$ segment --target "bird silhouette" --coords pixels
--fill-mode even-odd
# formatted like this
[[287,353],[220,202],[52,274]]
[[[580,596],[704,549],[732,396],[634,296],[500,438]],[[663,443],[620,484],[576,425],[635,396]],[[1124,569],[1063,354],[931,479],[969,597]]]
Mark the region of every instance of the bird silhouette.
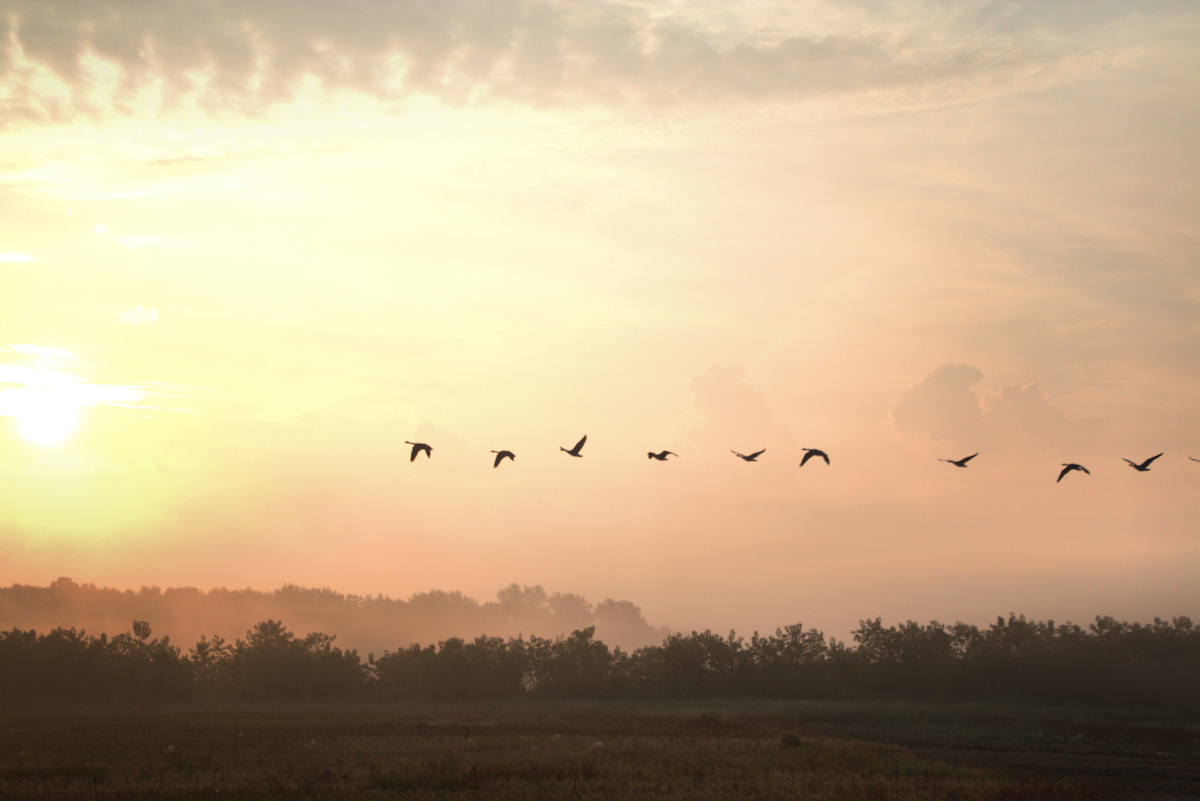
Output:
[[1189,456],[1188,458],[1193,461],[1200,462],[1200,459],[1197,459]]
[[805,452],[805,456],[801,459],[800,468],[812,457],[819,457],[824,459],[827,465],[831,463],[828,456],[824,451],[818,449],[802,448]]
[[747,462],[755,462],[758,456],[765,452],[765,448],[749,455],[745,455],[736,451],[730,451],[735,455]]
[[506,450],[494,451],[493,449],[492,453],[497,454],[493,467],[498,467],[501,462],[505,457],[515,462],[515,455],[510,451]]
[[962,468],[968,467],[967,462],[976,457],[978,453],[956,460],[938,459],[941,461],[950,463]]
[[405,444],[409,444],[413,446],[410,458],[410,462],[415,460],[420,452],[424,451],[428,459],[431,458],[431,448],[428,444],[405,441]]
[[668,455],[677,456],[675,453],[665,450],[659,453],[648,452],[648,458],[655,459],[661,461],[665,461]]
[[572,456],[581,458],[582,454],[580,452],[587,439],[587,435],[584,435],[582,439],[578,441],[574,447],[569,450],[560,446],[560,450],[565,452]]
[[1073,463],[1064,463],[1063,468],[1058,477],[1056,483],[1062,480],[1065,475],[1074,470],[1078,470],[1090,475],[1090,471],[1081,465]]
[[1145,472],[1149,470],[1152,462],[1163,455],[1162,453],[1149,458],[1139,464],[1127,459],[1123,459],[1132,467],[1139,472]]

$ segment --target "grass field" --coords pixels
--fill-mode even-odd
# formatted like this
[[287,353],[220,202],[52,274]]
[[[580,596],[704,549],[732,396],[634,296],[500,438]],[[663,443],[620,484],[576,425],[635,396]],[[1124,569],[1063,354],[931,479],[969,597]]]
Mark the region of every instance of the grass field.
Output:
[[[923,753],[951,744],[1005,744],[1014,752],[1160,760],[1167,771],[1196,757],[1196,728],[1185,721],[1148,722],[1057,710],[1039,717],[1036,710],[920,704],[714,702],[707,704],[592,704],[529,702],[457,705],[397,705],[185,706],[138,710],[49,708],[0,709],[0,797],[30,799],[257,798],[481,798],[908,799],[1117,799],[1130,788],[1067,771],[1068,778],[960,764]],[[1186,785],[1179,796],[1155,791],[1145,797],[1188,798]]]

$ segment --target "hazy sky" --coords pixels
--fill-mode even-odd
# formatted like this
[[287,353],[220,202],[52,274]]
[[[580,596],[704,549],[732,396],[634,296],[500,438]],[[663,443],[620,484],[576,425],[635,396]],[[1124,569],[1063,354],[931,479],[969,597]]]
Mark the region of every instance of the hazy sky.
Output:
[[[46,584],[61,575],[106,586],[276,587],[286,583],[402,598],[427,589],[458,590],[484,601],[512,582],[638,603],[651,624],[751,633],[798,622],[844,638],[861,618],[986,623],[1010,612],[1084,624],[1100,613],[1130,620],[1200,614],[1200,462],[1200,363],[1200,5],[1193,2],[504,2],[4,2],[0,23],[0,583]],[[433,455],[410,464],[405,439],[431,443]],[[832,460],[798,467],[803,447],[825,449]],[[966,470],[937,461],[980,452]],[[1125,464],[1164,452],[1145,474]],[[1055,481],[1065,461],[1090,469]],[[562,454],[586,433],[582,460]],[[517,455],[494,469],[492,449]],[[732,456],[767,449],[754,465]]]

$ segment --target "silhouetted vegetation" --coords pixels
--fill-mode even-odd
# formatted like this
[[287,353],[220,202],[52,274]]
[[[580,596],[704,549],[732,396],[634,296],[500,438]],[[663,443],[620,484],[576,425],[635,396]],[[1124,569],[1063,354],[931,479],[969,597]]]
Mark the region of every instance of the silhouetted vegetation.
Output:
[[45,587],[16,584],[0,588],[0,630],[17,626],[42,630],[73,626],[93,631],[121,631],[133,620],[143,620],[178,643],[192,643],[214,631],[229,634],[245,631],[263,620],[283,620],[299,631],[336,632],[340,646],[366,653],[447,640],[457,637],[496,636],[504,638],[535,635],[552,638],[595,625],[598,639],[627,650],[661,641],[668,631],[648,624],[639,607],[628,601],[608,599],[594,605],[578,594],[549,592],[541,587],[512,584],[498,591],[495,601],[482,603],[459,592],[434,590],[415,594],[406,600],[342,594],[327,588],[305,588],[289,584],[273,591],[142,587],[137,590],[117,590],[60,578]]
[[880,698],[1014,700],[1200,710],[1200,628],[1184,617],[1138,625],[1100,616],[1089,628],[1028,621],[1014,615],[982,630],[968,624],[913,623],[884,627],[879,619],[862,621],[850,646],[797,624],[747,641],[731,632],[723,638],[709,631],[670,635],[659,645],[646,646],[629,653],[602,643],[591,626],[557,638],[450,638],[435,645],[412,645],[362,660],[357,651],[336,648],[333,636],[313,632],[300,639],[277,620],[261,621],[230,646],[219,637],[202,637],[186,656],[166,638],[152,639],[148,623],[135,620],[131,633],[94,637],[75,629],[57,628],[43,635],[17,628],[0,634],[0,698],[154,702],[193,698],[244,700],[293,699],[465,700],[527,696],[570,699],[754,697],[788,699]]

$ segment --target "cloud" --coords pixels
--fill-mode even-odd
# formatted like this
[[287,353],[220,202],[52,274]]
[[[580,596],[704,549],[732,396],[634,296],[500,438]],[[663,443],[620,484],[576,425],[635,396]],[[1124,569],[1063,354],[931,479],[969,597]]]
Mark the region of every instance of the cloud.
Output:
[[192,398],[206,397],[210,394],[201,388],[186,389],[155,382],[145,382],[131,385],[94,382],[47,366],[55,360],[76,359],[76,354],[59,348],[29,344],[9,344],[7,348],[29,358],[32,365],[0,362],[0,416],[22,417],[46,405],[75,408],[94,406],[112,406],[133,409],[193,413],[195,409],[182,405],[181,401]]
[[36,261],[35,257],[23,253],[8,252],[4,253],[0,253],[0,262],[4,262],[19,263]]
[[171,236],[152,234],[135,234],[118,236],[118,242],[124,247],[132,249],[146,247],[181,247],[184,243],[180,240]]
[[917,384],[897,394],[890,415],[893,424],[899,429],[918,432],[938,440],[968,448],[992,446],[1018,446],[1026,448],[1057,447],[1085,447],[1094,443],[1107,429],[1108,419],[1094,415],[1071,421],[1062,409],[1051,405],[1040,382],[1005,386],[996,395],[981,396],[972,388],[982,380],[982,372],[968,364],[943,364]]
[[1035,381],[1022,386],[1012,385],[1004,387],[997,395],[983,397],[982,402],[985,418],[989,427],[1000,434],[1005,441],[1020,442],[1028,445],[1039,444],[1049,446],[1077,446],[1093,442],[1106,430],[1108,423],[1104,417],[1093,415],[1072,422],[1061,409],[1051,406],[1041,385]]
[[795,15],[782,29],[751,18],[716,23],[701,14],[646,4],[610,3],[570,4],[522,0],[500,3],[452,1],[329,4],[315,0],[286,2],[175,4],[38,2],[15,2],[9,35],[0,41],[0,74],[11,87],[2,103],[12,116],[37,119],[101,111],[101,95],[120,114],[194,105],[214,111],[253,110],[294,99],[312,80],[328,91],[348,89],[389,100],[423,93],[456,103],[495,98],[539,105],[580,101],[614,105],[808,98],[868,92],[876,106],[885,95],[923,104],[931,95],[990,92],[1031,81],[1060,81],[1082,61],[1101,51],[1094,37],[1068,36],[1079,19],[1039,19],[1047,34],[1029,38],[1013,20],[1031,12],[1015,12],[1004,18],[930,11],[921,19],[890,15],[813,24]]
[[159,318],[157,309],[147,309],[140,305],[132,309],[121,313],[120,317],[122,321],[130,325],[136,326],[149,324],[152,325],[159,322]]
[[706,372],[692,379],[693,409],[705,422],[691,431],[690,436],[706,453],[724,452],[732,448],[749,453],[765,447],[791,455],[798,453],[794,437],[784,424],[778,422],[762,394],[744,379],[744,370],[741,366],[727,367],[713,365]]
[[76,354],[61,348],[42,346],[31,344],[13,344],[8,346],[13,350],[27,355],[45,359],[54,358],[76,358]]
[[891,419],[897,427],[929,434],[936,438],[958,442],[968,442],[983,435],[983,415],[978,396],[972,389],[982,378],[982,372],[966,364],[946,364],[939,367],[914,386],[899,393],[891,410]]
[[124,406],[137,403],[140,398],[140,392],[133,386],[97,384],[62,372],[39,367],[33,368],[18,365],[0,364],[0,386],[10,385],[0,389],[0,416],[22,417],[48,405],[75,407],[101,405],[115,405]]

